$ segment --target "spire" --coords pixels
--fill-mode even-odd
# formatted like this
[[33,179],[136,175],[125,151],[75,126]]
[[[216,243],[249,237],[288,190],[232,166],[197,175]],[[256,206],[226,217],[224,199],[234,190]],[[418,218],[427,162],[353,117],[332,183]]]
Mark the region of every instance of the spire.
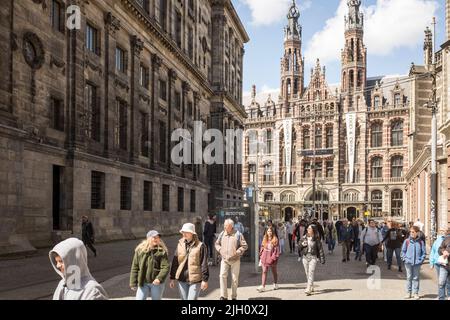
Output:
[[256,97],[256,85],[253,85],[252,87],[252,91],[251,98],[252,96],[252,101],[255,101]]
[[300,12],[296,4],[295,0],[292,0],[292,3],[287,16],[288,20],[288,24],[285,29],[285,40],[300,40],[301,36],[302,29],[301,28],[298,21],[300,16]]
[[363,29],[364,23],[364,17],[362,13],[361,11],[360,13],[361,0],[347,0],[347,4],[349,8],[349,12],[348,16],[345,17],[345,20],[346,30],[357,29]]

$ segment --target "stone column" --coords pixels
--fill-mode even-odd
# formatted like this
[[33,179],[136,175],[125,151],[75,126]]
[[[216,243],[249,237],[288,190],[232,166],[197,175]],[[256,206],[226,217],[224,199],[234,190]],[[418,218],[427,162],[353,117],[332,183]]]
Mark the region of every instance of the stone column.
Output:
[[153,169],[155,168],[155,143],[156,145],[155,136],[155,130],[156,124],[155,113],[155,109],[159,108],[159,102],[158,104],[159,94],[159,68],[161,67],[162,61],[160,57],[155,54],[152,54],[152,58],[151,65],[152,63],[151,82],[151,115],[150,124],[151,122],[150,153],[150,168]]
[[[189,92],[190,90],[191,92],[191,88],[188,82],[184,81],[183,80],[182,87],[182,126],[184,130],[186,127],[186,115],[187,99],[186,97]],[[185,163],[183,162],[181,166],[182,176],[184,179],[185,175]]]
[[[194,107],[194,121],[199,121],[198,115],[197,112],[198,107],[198,103],[200,99],[200,95],[198,92],[194,92],[193,95],[194,101],[193,105],[194,103],[193,109]],[[199,170],[200,166],[194,163],[192,164],[193,172],[193,180],[195,181],[197,180],[199,175]],[[195,144],[194,147],[195,149]]]
[[110,73],[114,69],[115,53],[111,54],[111,50],[114,50],[115,46],[115,37],[116,33],[120,28],[120,21],[110,13],[105,14],[105,39],[104,46],[105,44],[104,53],[105,64],[104,75],[104,93],[105,91],[104,101],[104,156],[108,158],[113,147],[113,143],[109,142],[112,140],[110,136],[110,124],[113,117],[110,117],[110,110],[114,112],[115,98],[113,94],[110,95],[110,92],[114,92],[114,80]]
[[168,173],[171,173],[171,148],[172,144],[171,140],[172,130],[172,100],[174,84],[177,79],[178,79],[176,71],[172,69],[169,70],[168,93],[168,116],[167,137],[167,169]]
[[130,114],[131,112],[130,131],[130,163],[138,163],[139,155],[139,151],[136,145],[139,140],[136,138],[139,136],[138,131],[138,119],[139,93],[136,89],[136,86],[138,86],[139,77],[140,59],[140,55],[143,49],[144,45],[143,41],[134,35],[130,37],[131,47],[131,83],[130,87],[131,95],[131,107]]

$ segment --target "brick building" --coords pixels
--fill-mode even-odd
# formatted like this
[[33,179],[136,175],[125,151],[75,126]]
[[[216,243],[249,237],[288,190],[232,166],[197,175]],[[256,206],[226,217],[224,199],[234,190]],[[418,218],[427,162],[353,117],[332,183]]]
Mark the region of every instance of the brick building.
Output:
[[414,221],[419,219],[423,222],[426,234],[431,236],[431,183],[430,179],[431,167],[431,110],[423,106],[430,102],[432,87],[432,79],[429,73],[436,71],[436,85],[438,105],[437,119],[438,125],[437,162],[437,207],[436,224],[437,228],[448,228],[450,224],[449,206],[450,171],[449,167],[450,161],[450,98],[449,94],[450,74],[450,1],[446,0],[446,33],[445,42],[433,51],[433,33],[428,27],[425,32],[424,53],[424,64],[420,66],[413,66],[410,73],[423,84],[419,86],[417,107],[413,115],[416,119],[417,127],[413,132],[415,134],[411,144],[410,151],[412,161],[411,170],[406,174],[407,184],[407,221]]
[[[144,236],[150,227],[165,233],[176,233],[182,223],[206,216],[208,209],[235,203],[223,203],[223,198],[238,201],[242,196],[239,165],[209,167],[205,165],[174,165],[171,160],[171,134],[175,128],[193,129],[193,121],[203,121],[207,128],[242,127],[245,114],[242,104],[242,81],[244,44],[250,40],[230,0],[185,0],[119,0],[115,1],[81,0],[18,0],[2,2],[0,13],[0,254],[24,251],[51,244],[54,239],[80,233],[80,217],[87,214],[93,222],[98,240],[127,239]],[[66,21],[76,15],[78,9],[82,15],[80,29],[68,30]],[[211,112],[227,116],[212,117]]]
[[374,218],[389,215],[402,217],[405,213],[405,174],[409,167],[408,136],[410,129],[410,113],[414,104],[414,91],[411,76],[393,77],[382,76],[369,78],[367,74],[367,49],[364,44],[364,18],[360,10],[361,1],[348,1],[348,14],[345,19],[345,41],[342,52],[341,82],[339,88],[331,88],[326,81],[326,70],[317,59],[316,67],[312,69],[309,85],[304,86],[304,73],[305,59],[302,53],[302,29],[299,23],[300,13],[294,1],[288,13],[288,24],[285,29],[284,54],[281,61],[281,94],[275,103],[271,97],[262,106],[256,99],[256,89],[253,87],[252,102],[246,108],[248,115],[245,125],[245,147],[243,178],[244,185],[259,188],[258,200],[262,209],[261,214],[268,214],[277,220],[300,216],[314,207],[320,219],[363,217],[367,209]]

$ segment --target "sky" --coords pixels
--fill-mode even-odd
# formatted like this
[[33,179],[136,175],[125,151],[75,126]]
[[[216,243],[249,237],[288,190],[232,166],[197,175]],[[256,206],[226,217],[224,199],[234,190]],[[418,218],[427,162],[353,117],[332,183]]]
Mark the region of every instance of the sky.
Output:
[[[365,42],[368,52],[368,77],[384,75],[407,75],[412,62],[418,65],[423,64],[423,49],[424,31],[427,26],[432,27],[432,19],[436,16],[436,43],[438,48],[445,40],[445,0],[362,0],[362,8],[365,18]],[[257,99],[262,104],[269,94],[277,100],[280,84],[280,62],[283,52],[283,30],[287,22],[286,15],[293,0],[232,0],[235,7],[251,39],[245,46],[244,71],[244,106],[249,104],[252,84],[256,85],[258,94]],[[337,85],[340,81],[340,52],[344,45],[344,15],[348,13],[347,0],[295,0],[301,12],[299,21],[303,30],[302,53],[305,58],[305,87],[309,84],[310,70],[319,58],[322,66],[326,66],[328,85]]]

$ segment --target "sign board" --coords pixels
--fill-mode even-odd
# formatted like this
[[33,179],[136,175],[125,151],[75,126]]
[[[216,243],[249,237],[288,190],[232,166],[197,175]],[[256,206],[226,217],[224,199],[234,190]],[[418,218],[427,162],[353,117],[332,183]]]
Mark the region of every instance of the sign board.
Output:
[[347,138],[347,150],[348,154],[349,172],[349,183],[353,183],[354,181],[354,174],[355,158],[356,136],[356,113],[347,113],[346,116]]
[[[250,259],[253,246],[251,235],[253,231],[254,227],[253,228],[254,223],[251,218],[251,211],[249,207],[241,207],[237,208],[226,208],[219,210],[218,219],[218,228],[217,230],[219,234],[224,230],[224,222],[228,219],[232,219],[235,223],[235,229],[242,227],[243,231],[243,235],[248,245],[248,248],[244,255],[242,259],[245,261],[249,261]],[[236,224],[237,218],[242,226]]]

